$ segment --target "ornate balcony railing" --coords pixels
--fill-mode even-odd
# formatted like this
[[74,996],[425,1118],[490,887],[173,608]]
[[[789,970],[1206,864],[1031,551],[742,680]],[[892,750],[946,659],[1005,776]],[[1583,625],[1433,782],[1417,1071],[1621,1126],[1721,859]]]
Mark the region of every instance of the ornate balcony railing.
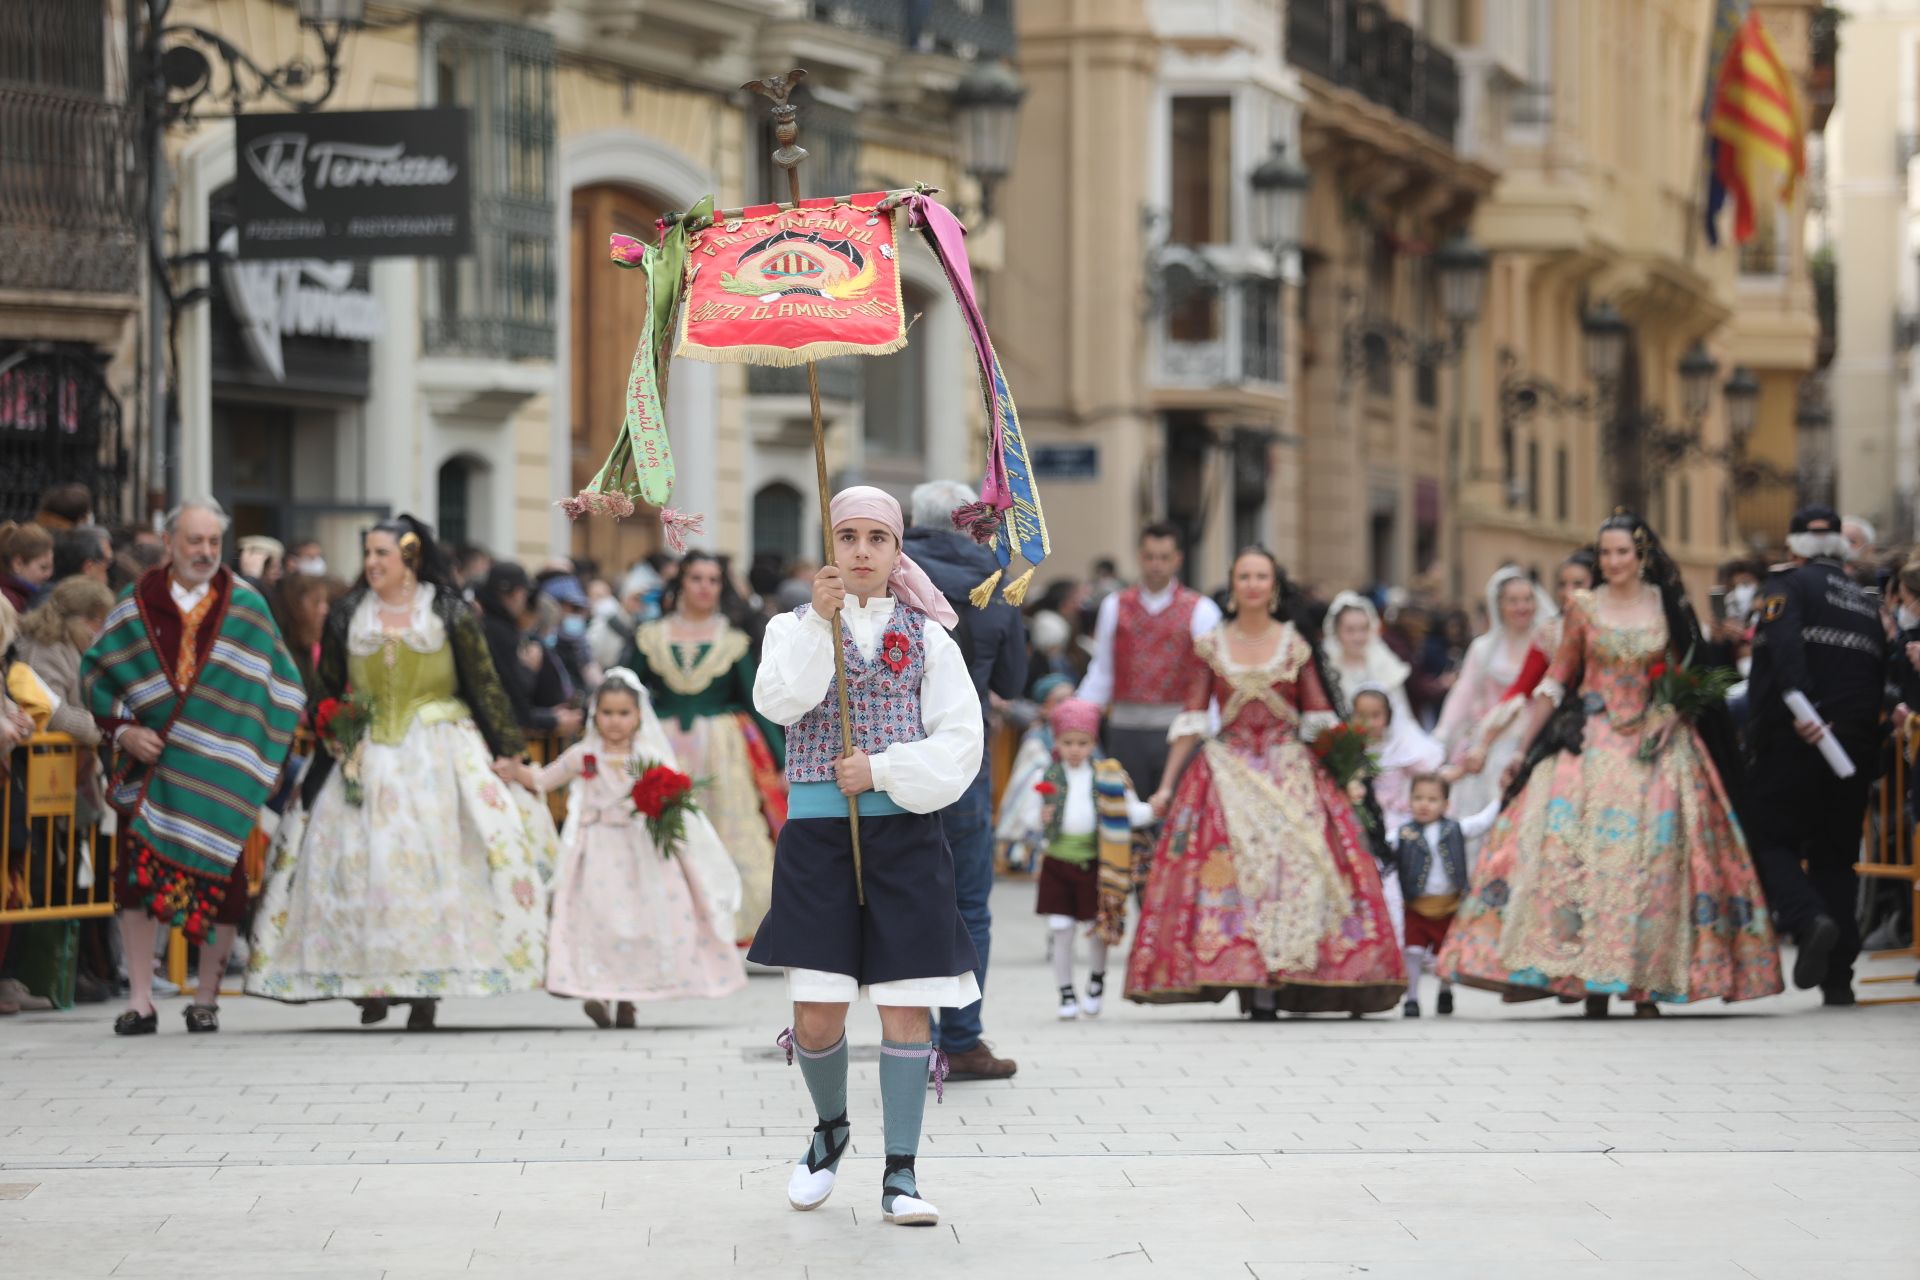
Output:
[[0,288],[120,294],[137,293],[140,270],[138,219],[141,195],[131,114],[120,104],[85,96],[0,87]]
[[1450,54],[1405,23],[1394,18],[1378,0],[1288,0],[1286,21],[1287,61],[1304,71],[1359,93],[1453,146],[1460,108],[1459,69]]
[[1011,0],[812,0],[811,10],[816,20],[894,40],[917,52],[941,53],[967,60],[1009,56],[1015,48]]

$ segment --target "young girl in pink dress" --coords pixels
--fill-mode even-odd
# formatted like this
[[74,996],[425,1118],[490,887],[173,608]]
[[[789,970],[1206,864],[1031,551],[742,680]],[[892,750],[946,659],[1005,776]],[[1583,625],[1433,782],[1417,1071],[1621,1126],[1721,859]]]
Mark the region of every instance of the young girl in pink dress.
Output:
[[740,876],[704,813],[687,814],[683,839],[669,852],[656,847],[630,796],[638,772],[655,763],[677,768],[675,757],[638,677],[624,667],[608,672],[594,699],[592,725],[585,739],[542,768],[525,770],[522,782],[543,794],[565,784],[570,787],[558,875],[554,886],[545,988],[554,995],[584,997],[587,1016],[599,1026],[631,1028],[638,1002],[727,996],[746,986],[745,967],[733,942],[733,917],[741,896]]

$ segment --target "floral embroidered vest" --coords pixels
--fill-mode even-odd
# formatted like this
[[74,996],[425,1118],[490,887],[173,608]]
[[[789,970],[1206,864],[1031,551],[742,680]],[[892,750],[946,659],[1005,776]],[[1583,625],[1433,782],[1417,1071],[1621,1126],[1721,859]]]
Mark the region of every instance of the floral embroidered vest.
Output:
[[1201,596],[1183,585],[1177,585],[1172,603],[1157,615],[1148,612],[1141,602],[1140,589],[1129,588],[1119,594],[1114,642],[1114,684],[1112,699],[1114,703],[1182,705],[1187,697],[1193,639],[1191,634],[1192,616]]
[[[892,617],[882,630],[881,642],[871,661],[861,654],[847,627],[841,629],[855,746],[861,751],[874,756],[896,743],[918,741],[926,738],[920,692],[926,668],[925,614],[896,601]],[[830,682],[824,699],[787,730],[786,775],[790,783],[833,781],[835,763],[842,751],[837,679]],[[796,611],[803,618],[812,610],[809,604]]]

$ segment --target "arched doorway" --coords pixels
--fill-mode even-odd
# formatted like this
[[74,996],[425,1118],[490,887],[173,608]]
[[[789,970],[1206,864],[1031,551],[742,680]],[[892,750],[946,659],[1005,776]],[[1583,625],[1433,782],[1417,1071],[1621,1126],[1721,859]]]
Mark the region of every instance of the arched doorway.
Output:
[[758,555],[763,553],[776,555],[789,564],[800,558],[801,546],[801,496],[798,490],[785,482],[773,482],[764,486],[754,495],[752,514],[753,551]]
[[[644,321],[645,291],[635,273],[611,269],[605,257],[609,234],[619,233],[653,243],[655,223],[667,207],[661,202],[622,184],[595,184],[573,190],[569,247],[570,295],[570,397],[571,482],[566,492],[579,492],[596,474],[625,415],[625,389],[634,347]],[[650,513],[622,521],[583,518],[572,525],[571,554],[593,559],[604,573],[617,575],[662,545],[657,518]]]
[[459,455],[445,460],[436,473],[436,538],[449,550],[465,543],[485,543],[484,513],[487,508],[484,492],[488,470],[484,461],[469,455]]

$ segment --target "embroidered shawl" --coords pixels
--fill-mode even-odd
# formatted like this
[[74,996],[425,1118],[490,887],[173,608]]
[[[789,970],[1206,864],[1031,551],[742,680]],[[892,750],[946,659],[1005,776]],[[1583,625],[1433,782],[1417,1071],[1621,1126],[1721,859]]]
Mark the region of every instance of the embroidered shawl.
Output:
[[[1103,757],[1094,761],[1094,785],[1097,827],[1099,897],[1094,935],[1111,944],[1117,944],[1123,936],[1126,916],[1126,900],[1133,883],[1133,840],[1127,795],[1133,784],[1119,761]],[[1068,786],[1064,766],[1055,760],[1045,771],[1044,781],[1054,786],[1057,799],[1044,838],[1049,845],[1061,832]]]
[[164,862],[199,879],[220,881],[230,874],[279,775],[305,705],[305,688],[261,596],[223,567],[212,583],[213,608],[200,625],[214,635],[185,686],[164,662],[158,636],[174,620],[158,616],[165,589],[165,569],[152,571],[116,605],[98,639],[82,659],[83,686],[90,711],[98,720],[130,722],[159,733],[167,742],[157,763],[128,776],[116,790],[115,804],[131,818],[128,832]]

